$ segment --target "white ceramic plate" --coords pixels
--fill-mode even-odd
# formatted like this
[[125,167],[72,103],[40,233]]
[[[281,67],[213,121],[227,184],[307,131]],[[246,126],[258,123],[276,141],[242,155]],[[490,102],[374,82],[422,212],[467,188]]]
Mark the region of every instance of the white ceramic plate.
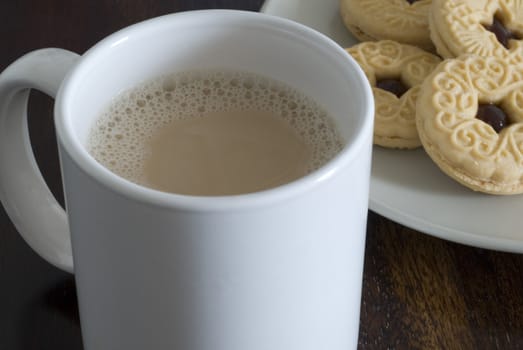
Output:
[[[495,196],[476,193],[458,184],[441,172],[421,149],[413,151],[400,151],[374,147],[369,209],[411,228],[448,240],[478,247],[519,253],[523,253],[523,196]],[[261,12],[288,18],[307,25],[327,35],[344,47],[350,46],[357,42],[344,27],[338,12],[338,0],[266,0]]]

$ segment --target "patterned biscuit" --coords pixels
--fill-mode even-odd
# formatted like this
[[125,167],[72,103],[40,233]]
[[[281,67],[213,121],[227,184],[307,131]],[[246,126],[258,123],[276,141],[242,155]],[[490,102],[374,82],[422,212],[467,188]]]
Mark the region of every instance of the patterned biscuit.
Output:
[[[375,106],[374,143],[381,146],[392,148],[414,148],[421,145],[416,129],[415,116],[415,107],[420,85],[424,79],[436,66],[441,61],[438,57],[411,45],[402,44],[392,41],[385,40],[374,42],[364,42],[347,49],[348,53],[359,63],[366,75],[373,89]],[[391,84],[395,86],[399,86],[408,90],[395,93],[390,91]],[[385,84],[389,85],[389,91],[385,90]],[[397,84],[398,80],[402,84]]]
[[514,194],[523,192],[523,64],[516,65],[508,63],[505,59],[493,56],[487,57],[467,54],[456,58],[443,61],[422,84],[417,102],[417,126],[419,135],[426,152],[445,173],[464,185],[474,190],[494,194]]
[[353,34],[358,39],[362,41],[374,41],[387,39],[420,47],[429,51],[434,51],[434,47],[431,41],[429,32],[428,15],[432,0],[340,0],[340,11],[344,24]]
[[451,58],[466,53],[476,54],[482,56],[497,56],[507,59],[511,63],[523,61],[523,41],[518,39],[523,38],[523,0],[433,0],[429,16],[429,25],[431,38],[435,45],[438,53],[445,58]]

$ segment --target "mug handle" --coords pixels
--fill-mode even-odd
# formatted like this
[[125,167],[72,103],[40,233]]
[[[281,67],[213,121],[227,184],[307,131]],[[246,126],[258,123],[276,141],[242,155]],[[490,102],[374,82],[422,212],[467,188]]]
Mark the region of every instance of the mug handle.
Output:
[[52,48],[47,48],[28,53],[7,67],[0,75],[0,200],[16,228],[28,245],[47,261],[62,270],[73,273],[73,263],[71,241],[66,212],[55,199],[45,182],[35,160],[30,143],[27,118],[27,105],[30,89],[37,89],[55,98],[62,82],[67,74],[78,61],[80,56],[70,51]]

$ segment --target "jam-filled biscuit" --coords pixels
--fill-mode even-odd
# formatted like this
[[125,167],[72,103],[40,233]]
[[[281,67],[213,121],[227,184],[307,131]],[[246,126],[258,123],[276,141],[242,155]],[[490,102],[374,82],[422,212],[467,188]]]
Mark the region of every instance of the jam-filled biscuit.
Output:
[[476,54],[482,56],[496,56],[508,59],[511,63],[523,61],[523,21],[523,0],[433,0],[429,18],[430,33],[438,53],[445,58],[451,58],[467,53]]
[[391,40],[416,46],[430,51],[434,51],[434,47],[430,38],[428,19],[428,13],[431,6],[431,0],[340,0],[340,11],[344,24],[353,34],[358,39],[362,41]]
[[346,50],[359,64],[365,73],[372,87],[374,96],[375,106],[374,143],[381,146],[392,148],[414,148],[421,145],[416,128],[415,115],[416,101],[421,83],[437,65],[441,61],[438,57],[414,46],[399,43],[392,41],[385,40],[374,42],[363,42]]
[[514,194],[523,192],[523,65],[510,64],[505,60],[496,56],[484,57],[469,54],[443,61],[422,84],[417,103],[417,125],[420,138],[427,153],[444,172],[462,184],[474,190],[495,194]]

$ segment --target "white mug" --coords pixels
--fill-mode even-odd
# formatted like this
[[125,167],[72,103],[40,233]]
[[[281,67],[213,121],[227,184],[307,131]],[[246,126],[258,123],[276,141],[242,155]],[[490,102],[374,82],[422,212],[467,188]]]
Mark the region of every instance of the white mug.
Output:
[[[363,72],[342,48],[320,33],[291,21],[257,13],[221,10],[208,10],[167,15],[128,27],[104,39],[82,56],[60,49],[39,49],[20,58],[0,74],[0,199],[16,227],[29,245],[50,263],[75,275],[83,340],[85,350],[126,349],[241,350],[344,350],[357,347],[370,172],[373,119],[372,93]],[[334,118],[346,143],[341,152],[320,169],[289,184],[256,193],[218,197],[198,197],[165,193],[142,187],[116,176],[94,160],[84,148],[90,126],[110,100],[121,91],[162,73],[209,68],[249,71],[285,82],[312,97]],[[66,203],[66,212],[57,203],[41,177],[29,146],[26,116],[28,93],[32,87],[56,98],[54,114]]]

